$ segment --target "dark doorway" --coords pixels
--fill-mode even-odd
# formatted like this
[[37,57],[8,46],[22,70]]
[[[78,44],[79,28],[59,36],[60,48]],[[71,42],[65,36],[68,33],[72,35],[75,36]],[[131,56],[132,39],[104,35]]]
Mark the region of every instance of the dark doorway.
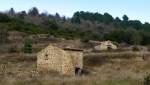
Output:
[[109,50],[113,50],[112,49],[111,45],[107,45],[107,49]]
[[75,69],[75,75],[82,75],[82,69],[77,67]]

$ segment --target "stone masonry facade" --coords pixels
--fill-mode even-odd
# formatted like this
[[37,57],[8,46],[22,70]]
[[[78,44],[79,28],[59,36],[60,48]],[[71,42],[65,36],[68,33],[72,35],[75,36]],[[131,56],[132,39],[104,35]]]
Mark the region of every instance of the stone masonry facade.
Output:
[[75,68],[77,67],[82,69],[83,67],[83,53],[81,51],[77,50],[71,50],[67,49],[66,51],[66,49],[64,50],[60,48],[52,46],[53,45],[50,45],[48,46],[37,54],[37,69],[38,71],[47,72],[52,70],[55,71],[59,72],[60,75],[75,75]]

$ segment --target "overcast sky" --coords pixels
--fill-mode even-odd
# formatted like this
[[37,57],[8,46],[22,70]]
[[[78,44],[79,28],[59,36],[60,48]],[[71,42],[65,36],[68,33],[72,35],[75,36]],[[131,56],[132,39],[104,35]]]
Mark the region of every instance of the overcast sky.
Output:
[[113,17],[119,16],[121,18],[124,14],[128,15],[130,19],[137,19],[142,21],[143,22],[150,22],[150,0],[0,0],[0,11],[5,11],[11,8],[12,7],[16,10],[14,11],[26,10],[26,11],[32,7],[36,7],[41,11],[39,12],[47,11],[52,14],[55,14],[57,11],[60,15],[64,15],[70,17],[72,16],[74,12],[79,11],[83,11],[98,12],[104,14],[102,13],[106,12],[110,13]]

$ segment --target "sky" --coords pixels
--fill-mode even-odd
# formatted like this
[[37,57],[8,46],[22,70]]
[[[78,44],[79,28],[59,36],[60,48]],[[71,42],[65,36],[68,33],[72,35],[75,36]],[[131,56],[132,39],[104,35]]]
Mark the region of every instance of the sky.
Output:
[[122,18],[122,17],[125,13],[130,19],[131,20],[140,20],[144,23],[145,22],[150,22],[150,5],[150,0],[0,0],[0,11],[7,11],[11,8],[14,8],[16,12],[17,11],[26,10],[27,12],[30,8],[35,7],[37,7],[38,8],[40,12],[46,12],[46,11],[50,13],[50,14],[54,14],[57,12],[61,15],[63,16],[72,17],[73,13],[77,11],[83,11],[98,12],[102,14],[106,12],[110,14],[114,17],[118,17]]

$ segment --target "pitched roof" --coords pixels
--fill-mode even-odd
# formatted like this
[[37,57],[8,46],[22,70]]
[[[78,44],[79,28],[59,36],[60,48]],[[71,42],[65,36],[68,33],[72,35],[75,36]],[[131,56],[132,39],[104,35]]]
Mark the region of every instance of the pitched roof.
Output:
[[74,51],[83,51],[83,49],[71,48],[65,48],[62,50]]

